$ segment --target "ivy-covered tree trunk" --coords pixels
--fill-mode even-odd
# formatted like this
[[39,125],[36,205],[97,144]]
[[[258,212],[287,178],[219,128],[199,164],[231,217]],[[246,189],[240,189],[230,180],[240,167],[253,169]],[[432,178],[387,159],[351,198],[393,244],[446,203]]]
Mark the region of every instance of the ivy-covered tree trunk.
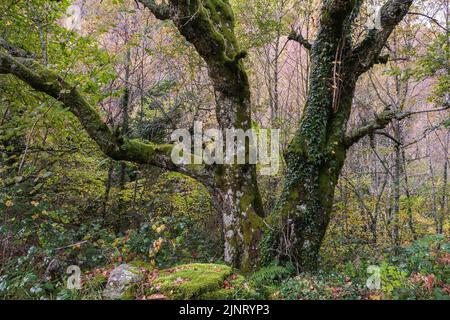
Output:
[[328,225],[333,204],[334,192],[345,158],[346,150],[344,142],[347,121],[355,86],[354,77],[343,62],[350,51],[351,35],[346,25],[350,25],[350,14],[353,9],[353,2],[346,2],[336,6],[323,6],[321,16],[321,26],[316,40],[310,50],[311,62],[310,87],[300,126],[285,155],[287,169],[283,193],[278,205],[276,214],[280,216],[281,230],[279,237],[279,254],[287,257],[302,269],[315,269],[319,250]]
[[357,130],[349,137],[345,136],[357,80],[360,75],[382,60],[379,55],[390,33],[406,13],[412,1],[390,1],[383,7],[381,19],[383,25],[381,29],[370,30],[367,38],[354,48],[352,42],[352,25],[359,12],[361,1],[337,1],[325,1],[321,10],[319,32],[312,46],[300,35],[291,34],[290,38],[299,42],[310,50],[311,62],[310,87],[300,126],[285,155],[287,167],[283,192],[274,215],[279,228],[273,240],[278,242],[276,256],[294,261],[300,270],[312,270],[317,267],[319,251],[329,223],[332,210],[335,190],[346,156],[348,147],[377,128],[386,126],[393,117],[389,116],[384,119],[375,119],[375,123]]
[[[333,123],[341,123],[341,117],[347,117],[342,114],[348,111],[351,105],[351,98],[354,88],[354,84],[349,84],[348,87],[342,88],[342,92],[346,94],[346,98],[337,105],[337,111],[324,112],[323,118],[319,117],[307,116],[308,112],[317,114],[325,105],[315,100],[316,88],[311,88],[311,93],[305,110],[306,114],[301,127],[294,140],[289,147],[286,156],[287,169],[283,193],[279,201],[276,214],[280,214],[282,231],[278,240],[280,245],[280,253],[292,260],[301,270],[312,270],[316,268],[319,250],[326,232],[332,210],[335,190],[346,156],[346,148],[344,142],[346,127],[340,125],[333,128]],[[314,140],[313,133],[323,131],[324,137],[322,141]],[[322,101],[331,101],[332,95],[328,94],[328,98],[324,93]],[[323,119],[327,119],[324,125]]]

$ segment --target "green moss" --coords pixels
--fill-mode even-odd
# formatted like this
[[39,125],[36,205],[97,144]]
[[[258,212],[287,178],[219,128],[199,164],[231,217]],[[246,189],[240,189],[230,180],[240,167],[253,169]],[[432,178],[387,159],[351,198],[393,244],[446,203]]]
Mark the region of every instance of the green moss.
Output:
[[257,196],[253,193],[245,193],[240,200],[240,207],[241,211],[246,213],[246,219],[243,223],[243,232],[244,240],[245,244],[250,245],[253,240],[254,230],[260,230],[263,226],[263,219],[259,216],[252,210],[248,209],[253,207],[252,205],[255,200],[254,197]]
[[137,285],[133,285],[123,294],[120,300],[135,300],[136,298]]
[[199,297],[200,300],[229,300],[233,299],[235,291],[230,289],[219,289],[214,291],[208,292],[204,294]]
[[172,299],[192,299],[199,298],[208,292],[216,291],[222,288],[224,280],[232,273],[232,269],[226,265],[214,264],[187,264],[160,271],[157,279],[152,284],[149,294],[157,293],[161,293]]
[[225,300],[248,299],[257,298],[257,293],[244,276],[240,275],[233,275],[232,277],[228,277],[226,280],[228,283],[226,287],[225,286],[217,290],[211,291],[201,295],[198,299],[205,300]]
[[233,60],[238,51],[238,46],[236,38],[234,33],[235,21],[234,14],[228,1],[224,0],[206,0],[203,4],[204,8],[207,9],[208,15],[214,30],[213,30],[216,35],[220,37],[221,42],[223,42],[225,51],[225,55],[224,56],[225,60]]
[[173,145],[168,144],[164,144],[160,145],[150,143],[146,143],[136,139],[125,139],[122,146],[122,150],[129,158],[138,160],[142,163],[148,163],[152,161],[154,156],[158,154],[170,155]]
[[153,269],[153,268],[150,264],[150,263],[140,260],[139,260],[128,263],[131,265],[131,266],[139,268],[143,268],[148,271],[152,271]]

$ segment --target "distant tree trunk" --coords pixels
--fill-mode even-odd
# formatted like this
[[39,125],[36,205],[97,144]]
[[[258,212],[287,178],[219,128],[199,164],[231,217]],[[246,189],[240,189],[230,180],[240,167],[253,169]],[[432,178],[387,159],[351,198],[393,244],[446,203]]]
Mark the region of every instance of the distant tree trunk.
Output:
[[401,186],[402,164],[401,145],[400,145],[402,138],[401,125],[399,121],[394,121],[393,125],[394,127],[394,134],[396,141],[394,144],[394,160],[392,181],[393,185],[392,190],[393,204],[391,212],[391,217],[392,237],[393,243],[398,247],[400,243],[400,235],[399,231],[400,223],[400,204]]
[[271,121],[272,127],[275,127],[279,117],[279,69],[280,47],[281,34],[280,30],[277,30],[276,34],[274,51],[273,66],[273,88],[269,88],[271,95],[271,101],[270,105],[271,109]]
[[441,209],[441,213],[439,218],[440,222],[440,234],[444,234],[444,228],[445,222],[449,215],[448,198],[448,190],[447,192],[448,184],[448,167],[449,159],[448,161],[449,154],[448,149],[449,151],[450,139],[450,130],[448,130],[445,137],[444,148],[444,156],[443,181],[442,190],[441,205],[440,203]]
[[431,180],[431,184],[432,188],[431,187],[432,197],[431,205],[432,207],[432,214],[435,224],[435,228],[436,234],[441,234],[442,227],[441,226],[441,221],[439,217],[438,207],[437,200],[437,194],[436,181],[434,169],[432,161],[432,155],[429,146],[429,144],[427,144],[427,153],[429,169],[430,176]]
[[44,66],[48,66],[48,63],[47,42],[46,41],[44,28],[40,17],[38,12],[33,5],[31,1],[28,1],[29,7],[32,12],[34,21],[38,30],[39,37],[41,48],[42,57]]
[[[282,21],[283,13],[285,13],[285,2],[277,0],[275,13],[274,14],[274,18],[278,24],[275,36],[274,43],[269,44],[267,50],[266,59],[267,68],[268,70],[266,75],[269,94],[270,120],[271,128],[279,128],[283,120],[280,108],[280,61],[283,48],[281,47],[282,31]],[[272,211],[277,201],[277,195],[274,191],[267,194],[266,207]],[[267,186],[270,190],[278,190],[279,179],[276,177],[268,177]]]
[[110,198],[110,194],[113,181],[114,165],[114,160],[111,159],[109,162],[107,179],[106,182],[105,187],[105,191],[102,208],[102,212],[103,222],[105,222],[107,218],[107,211],[108,203]]
[[417,240],[417,236],[415,228],[414,217],[412,207],[412,199],[410,190],[409,186],[409,182],[408,173],[406,169],[406,161],[405,152],[403,149],[402,151],[403,171],[404,175],[405,189],[405,193],[407,201],[408,224],[413,240]]

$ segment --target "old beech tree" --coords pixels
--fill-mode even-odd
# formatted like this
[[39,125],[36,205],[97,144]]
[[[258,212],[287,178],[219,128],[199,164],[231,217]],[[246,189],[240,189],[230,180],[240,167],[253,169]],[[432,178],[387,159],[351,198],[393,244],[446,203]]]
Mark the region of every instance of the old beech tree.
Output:
[[[274,212],[265,215],[258,187],[255,165],[175,166],[170,159],[172,145],[158,145],[115,135],[74,85],[66,82],[63,77],[50,71],[18,49],[13,48],[4,41],[0,42],[4,48],[0,53],[0,73],[14,75],[35,89],[60,101],[78,118],[86,131],[106,155],[116,160],[130,161],[185,173],[201,181],[208,187],[222,214],[225,241],[224,257],[227,262],[244,271],[252,270],[261,260],[262,247],[267,257],[293,260],[301,270],[315,268],[319,249],[329,223],[335,189],[349,147],[368,134],[385,127],[394,119],[400,119],[412,115],[385,110],[360,128],[347,132],[347,124],[351,111],[355,87],[359,77],[375,64],[386,61],[387,57],[381,56],[381,52],[392,32],[409,10],[412,0],[387,0],[381,10],[381,29],[370,29],[362,42],[354,43],[352,37],[352,26],[358,16],[362,0],[324,0],[320,13],[320,24],[316,38],[311,43],[294,31],[289,39],[300,42],[309,51],[312,63],[309,93],[298,129],[284,157],[287,165],[283,192]],[[234,32],[235,22],[233,12],[228,0],[138,0],[159,19],[172,21],[183,37],[191,43],[207,65],[216,96],[216,116],[220,129],[233,128],[248,130],[251,126],[251,97],[249,80],[242,59],[247,55],[240,48]]]

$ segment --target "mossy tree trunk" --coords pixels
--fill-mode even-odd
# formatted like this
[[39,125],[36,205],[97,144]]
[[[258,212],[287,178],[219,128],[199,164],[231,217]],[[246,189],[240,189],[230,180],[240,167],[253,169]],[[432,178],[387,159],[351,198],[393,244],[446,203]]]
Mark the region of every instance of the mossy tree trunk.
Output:
[[[223,222],[224,246],[224,260],[244,272],[249,271],[255,267],[259,259],[259,243],[262,231],[264,212],[262,201],[258,187],[255,165],[245,164],[213,165],[214,187],[213,194],[220,206]],[[225,136],[226,129],[241,129],[245,131],[251,128],[251,116],[250,91],[247,76],[240,61],[226,61],[221,65],[215,62],[208,64],[210,74],[216,94],[216,115],[219,127]]]
[[[234,32],[235,21],[233,12],[227,0],[192,0],[188,1],[171,1],[166,5],[156,5],[154,1],[142,1],[159,19],[171,19],[179,31],[193,46],[206,63],[210,77],[214,88],[216,100],[216,116],[219,127],[224,135],[226,129],[241,129],[245,131],[251,128],[251,98],[249,81],[241,59],[247,55],[240,48]],[[213,194],[222,211],[224,240],[224,257],[225,261],[245,272],[251,270],[256,264],[259,258],[259,241],[261,237],[264,212],[256,178],[256,165],[224,165],[213,165],[214,185]]]

